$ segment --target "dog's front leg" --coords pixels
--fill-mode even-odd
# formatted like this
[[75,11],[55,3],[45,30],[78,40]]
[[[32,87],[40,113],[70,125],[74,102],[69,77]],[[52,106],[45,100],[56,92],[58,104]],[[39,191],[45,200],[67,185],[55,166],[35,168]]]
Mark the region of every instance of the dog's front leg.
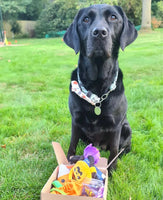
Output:
[[[110,151],[110,156],[109,157],[108,164],[113,160],[118,153],[118,148],[117,147],[111,150],[113,151]],[[109,166],[108,171],[109,176],[110,176],[112,171],[116,169],[117,163],[117,159]]]
[[[115,133],[113,133],[112,141],[110,145],[110,155],[108,161],[108,165],[117,155],[119,150],[120,136],[120,130],[119,130]],[[108,171],[109,175],[111,175],[111,171],[116,169],[117,163],[117,159],[109,166]]]
[[72,129],[71,140],[67,156],[68,161],[73,154],[74,156],[76,152],[76,148],[81,134],[81,130],[80,129],[76,124],[72,123]]

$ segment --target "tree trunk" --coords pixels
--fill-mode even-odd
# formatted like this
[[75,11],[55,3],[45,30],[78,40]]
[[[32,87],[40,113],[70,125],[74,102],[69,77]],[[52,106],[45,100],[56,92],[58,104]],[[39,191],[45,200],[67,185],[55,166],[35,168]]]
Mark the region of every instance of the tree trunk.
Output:
[[151,30],[151,0],[142,0],[142,20],[141,29]]

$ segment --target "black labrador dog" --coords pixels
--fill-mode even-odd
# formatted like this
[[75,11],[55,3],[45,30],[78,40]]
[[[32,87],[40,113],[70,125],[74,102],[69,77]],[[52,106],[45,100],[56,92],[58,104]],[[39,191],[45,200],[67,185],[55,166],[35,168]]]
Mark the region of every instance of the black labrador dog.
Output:
[[[78,65],[77,69],[72,72],[70,88],[69,107],[72,117],[72,132],[70,145],[67,156],[69,160],[72,155],[75,155],[78,142],[81,139],[96,146],[99,146],[103,149],[110,151],[109,162],[115,157],[121,148],[125,147],[126,153],[130,151],[131,139],[131,129],[126,118],[127,106],[126,98],[124,93],[123,76],[122,72],[118,64],[118,58],[119,48],[124,50],[126,46],[133,42],[137,36],[137,32],[134,27],[134,25],[130,22],[121,8],[117,6],[102,5],[95,5],[79,10],[73,22],[68,29],[64,36],[64,40],[67,45],[75,50],[76,54],[80,51]],[[109,171],[116,168],[116,160],[109,169]]]

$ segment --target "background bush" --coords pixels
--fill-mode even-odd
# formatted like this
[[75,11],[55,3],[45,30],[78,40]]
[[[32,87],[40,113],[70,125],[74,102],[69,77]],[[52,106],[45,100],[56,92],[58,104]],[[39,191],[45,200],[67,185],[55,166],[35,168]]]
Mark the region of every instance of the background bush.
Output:
[[14,34],[17,34],[21,33],[21,27],[19,23],[15,20],[11,20],[13,21],[10,21],[11,28],[11,32]]
[[67,28],[71,23],[73,19],[77,12],[77,1],[71,0],[68,1],[64,0],[58,0],[51,4],[47,5],[45,9],[42,12],[37,23],[36,28],[36,36],[39,37],[45,37],[45,34],[49,33],[47,32],[55,31],[66,30]]
[[163,1],[153,0],[152,3],[152,15],[159,19],[159,20],[163,20]]
[[131,1],[125,0],[119,0],[118,3],[118,5],[122,7],[125,12],[127,16],[135,25],[139,25],[141,24],[142,10],[142,0],[129,0]]

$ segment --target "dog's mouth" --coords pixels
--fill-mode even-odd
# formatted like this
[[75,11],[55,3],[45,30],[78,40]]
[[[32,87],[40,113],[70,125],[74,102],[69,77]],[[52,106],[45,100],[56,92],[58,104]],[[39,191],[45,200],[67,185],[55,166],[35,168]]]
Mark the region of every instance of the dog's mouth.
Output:
[[104,59],[110,58],[111,56],[111,45],[109,45],[109,42],[104,40],[97,40],[99,39],[93,40],[94,39],[90,40],[89,41],[87,44],[87,51],[86,49],[87,57],[90,58],[95,58],[100,57]]
[[101,49],[94,49],[96,50],[91,49],[93,50],[87,53],[88,58],[101,58],[106,59],[104,58],[108,59],[107,58],[111,57],[111,53],[109,51]]

